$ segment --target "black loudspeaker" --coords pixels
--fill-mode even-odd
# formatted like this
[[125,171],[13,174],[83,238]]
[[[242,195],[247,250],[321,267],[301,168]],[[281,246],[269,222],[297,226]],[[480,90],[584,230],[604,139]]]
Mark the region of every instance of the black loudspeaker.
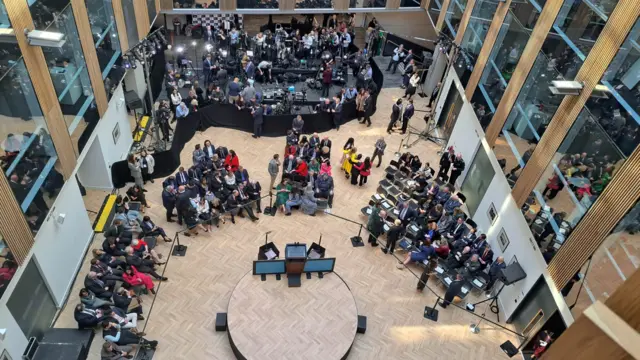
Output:
[[361,334],[365,334],[366,330],[367,322],[367,317],[358,315],[357,328],[357,333]]
[[506,342],[500,345],[501,349],[505,352],[506,356],[507,354],[510,358],[518,354],[518,350],[513,344],[511,341],[506,341]]
[[216,315],[215,326],[215,330],[219,332],[223,332],[227,330],[227,313],[217,313]]
[[510,285],[519,281],[526,278],[526,274],[518,262],[514,262],[505,268],[501,270],[499,278],[505,285]]

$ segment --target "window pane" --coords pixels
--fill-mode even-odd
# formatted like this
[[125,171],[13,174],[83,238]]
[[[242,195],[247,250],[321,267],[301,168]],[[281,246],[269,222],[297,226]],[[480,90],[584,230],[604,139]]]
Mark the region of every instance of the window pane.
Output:
[[467,0],[451,0],[449,6],[445,15],[445,23],[443,27],[443,32],[451,39],[455,39],[461,19],[464,12],[467,4]]
[[241,9],[248,8],[252,8],[273,9],[278,9],[279,7],[278,1],[270,1],[248,0],[238,0],[237,3],[237,8]]
[[121,67],[121,50],[119,37],[114,17],[112,4],[111,0],[85,0],[85,2],[91,26],[98,59],[108,99],[110,99],[112,94],[112,88],[116,86],[120,80],[120,76],[125,74]]
[[[10,69],[21,56],[21,53],[17,43],[12,43],[8,41],[6,42],[0,42],[0,78]],[[0,28],[10,28],[11,26],[4,4],[1,0],[0,2]]]
[[6,28],[11,27],[10,21],[7,13],[6,8],[3,2],[0,2],[0,28]]
[[0,235],[0,260],[2,264],[0,268],[0,298],[1,298],[12,280],[18,267],[18,265],[10,250]]
[[25,214],[30,226],[35,234],[45,219],[51,205],[63,183],[62,176],[57,170],[57,156],[28,73],[23,60],[19,59],[0,79],[0,146],[3,152],[1,159],[2,169],[7,178],[18,203]]
[[441,11],[441,0],[431,0],[429,4],[428,14],[435,28]]
[[149,20],[150,26],[152,26],[154,21],[156,17],[156,11],[155,0],[147,0],[146,3],[147,3],[147,7]]
[[[386,0],[349,0],[349,8],[386,8]],[[297,0],[298,2],[303,1],[303,2],[324,1],[329,1],[327,0]],[[414,0],[409,0],[412,1]],[[303,6],[298,6],[301,7]]]
[[133,0],[113,0],[116,1],[121,1],[122,3],[126,29],[127,31],[128,44],[134,45],[139,42],[135,12]]
[[493,47],[477,88],[472,99],[477,108],[483,104],[487,114],[482,122],[484,128],[490,122],[501,99],[519,60],[544,5],[543,1],[524,1],[512,4],[506,16]]
[[598,300],[604,302],[639,266],[638,258],[640,257],[640,236],[638,232],[640,228],[640,203],[636,204],[616,226],[592,257],[591,264],[588,260],[577,276],[562,291],[568,305],[577,304],[571,311],[575,319],[593,303]]
[[401,0],[400,7],[420,7],[421,2],[418,0]]
[[497,8],[498,2],[490,0],[478,0],[475,4],[461,44],[461,49],[455,69],[459,76],[463,86],[466,87],[468,79],[472,72],[476,61],[492,21],[494,15]]
[[472,218],[473,217],[495,174],[495,171],[482,144],[481,143],[461,187],[461,191],[466,197],[465,203]]
[[[306,9],[315,9],[322,8],[329,9],[333,8],[332,0],[296,0],[295,8]],[[366,6],[367,2],[375,1],[387,1],[385,0],[364,0]],[[359,0],[357,1],[363,1]]]

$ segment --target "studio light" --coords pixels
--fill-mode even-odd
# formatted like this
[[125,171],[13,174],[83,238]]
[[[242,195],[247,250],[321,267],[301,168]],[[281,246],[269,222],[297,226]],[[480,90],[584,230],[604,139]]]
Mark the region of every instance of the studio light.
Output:
[[180,46],[176,48],[176,50],[178,53],[182,53],[184,51],[184,47]]
[[221,50],[221,56],[224,58],[226,58],[228,54],[227,50]]
[[197,42],[196,41],[192,41],[191,45],[195,47],[197,44]]
[[205,49],[205,51],[210,52],[212,49],[214,47],[210,44],[206,44]]
[[129,69],[131,68],[131,64],[127,55],[124,55],[123,58],[122,62],[123,66],[125,69]]
[[168,50],[171,50],[172,49],[172,45],[170,44],[168,45],[167,46]]

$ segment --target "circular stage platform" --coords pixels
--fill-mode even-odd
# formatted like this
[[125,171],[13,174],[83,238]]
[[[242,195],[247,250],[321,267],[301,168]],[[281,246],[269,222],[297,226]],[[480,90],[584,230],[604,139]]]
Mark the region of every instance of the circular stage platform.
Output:
[[284,360],[291,359],[320,360],[331,360],[346,359],[356,335],[358,314],[354,297],[345,282],[335,273],[327,273],[321,280],[315,273],[310,280],[302,273],[301,287],[289,288],[285,274],[279,282],[272,274],[265,281],[249,272],[240,281],[232,292],[227,313],[228,335],[234,353],[238,359],[249,360]]

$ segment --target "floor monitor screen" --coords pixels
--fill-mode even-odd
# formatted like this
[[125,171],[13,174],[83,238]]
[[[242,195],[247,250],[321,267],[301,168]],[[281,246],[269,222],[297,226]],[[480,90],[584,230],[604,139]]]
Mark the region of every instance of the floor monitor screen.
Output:
[[285,260],[266,260],[264,261],[254,261],[253,275],[281,274],[285,274]]
[[335,258],[327,258],[323,259],[308,259],[306,260],[303,272],[332,272],[334,268],[335,264]]

